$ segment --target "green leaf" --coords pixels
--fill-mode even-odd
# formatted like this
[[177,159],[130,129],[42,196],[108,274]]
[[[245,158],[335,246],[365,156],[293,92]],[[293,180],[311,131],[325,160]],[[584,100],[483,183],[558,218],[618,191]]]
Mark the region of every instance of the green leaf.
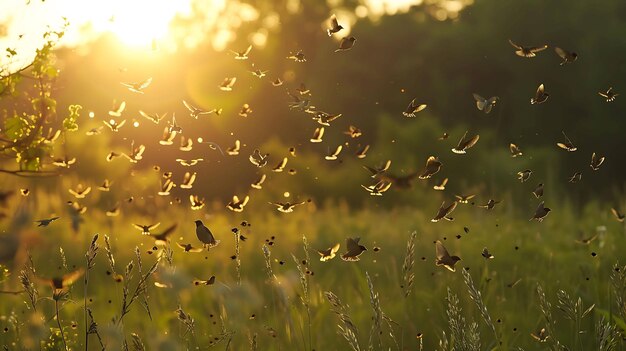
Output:
[[79,112],[82,108],[82,106],[80,105],[70,105],[68,109],[69,109],[69,116],[64,119],[63,123],[63,127],[64,127],[66,131],[77,131],[78,129],[78,125],[77,121],[79,116]]
[[5,133],[8,139],[13,140],[17,140],[23,137],[28,134],[29,125],[27,120],[23,117],[18,115],[13,115],[15,116],[9,118],[5,120],[4,127]]

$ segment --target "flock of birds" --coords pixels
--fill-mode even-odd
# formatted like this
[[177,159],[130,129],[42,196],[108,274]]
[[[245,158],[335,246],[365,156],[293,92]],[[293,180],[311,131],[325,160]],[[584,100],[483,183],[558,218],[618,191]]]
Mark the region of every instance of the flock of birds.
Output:
[[[374,183],[360,186],[370,195],[381,196],[393,186],[399,188],[410,188],[415,179],[429,179],[439,172],[444,164],[435,156],[429,156],[422,171],[399,177],[388,172],[392,162],[388,160],[377,167],[365,166]],[[321,144],[326,128],[343,114],[331,114],[318,109],[312,104],[310,90],[303,84],[293,92],[288,90],[288,108],[309,115],[319,124],[309,142]],[[196,246],[192,243],[176,243],[185,252],[199,252],[215,248],[220,242],[201,220],[195,220],[196,236],[200,244]],[[183,130],[173,114],[164,128],[159,144],[165,146],[172,146],[176,137],[180,136],[180,151],[191,151],[195,141],[183,135]],[[113,134],[126,125],[126,119],[121,119],[126,107],[125,102],[121,102],[108,112],[110,119],[103,121],[104,125],[87,131],[87,136],[99,135],[105,125]],[[172,172],[163,172],[158,196],[169,196],[172,188],[192,189],[197,176],[196,172],[186,172],[181,183],[174,183]],[[444,201],[431,221],[454,220],[451,216],[458,204],[468,203],[476,194],[466,195],[456,195],[456,199],[448,204]],[[146,145],[136,145],[132,140],[129,152],[111,152],[105,157],[109,163],[118,158],[124,158],[133,164],[142,160]],[[455,272],[455,264],[462,259],[449,253],[440,240],[435,241],[436,264]],[[167,243],[176,226],[172,226],[159,234],[152,233],[161,223],[133,225],[144,235],[151,236],[159,246]],[[368,249],[360,243],[360,238],[346,238],[346,251],[339,256],[346,261],[358,261],[360,255]],[[77,202],[90,193],[91,187],[80,184],[69,191],[76,200],[68,202],[74,214],[79,216],[86,212],[86,207]],[[198,137],[197,143],[205,144],[223,156],[236,156],[240,154],[241,140],[236,140],[233,146],[225,147]],[[480,135],[470,135],[466,132],[451,151],[456,154],[466,154],[480,139]],[[190,118],[197,120],[203,116],[223,114],[220,108],[204,109],[182,100]],[[532,58],[549,47],[545,45],[534,47],[521,45],[508,41],[515,49],[515,55],[525,58]],[[487,114],[495,108],[499,100],[497,96],[486,98],[473,93],[477,109]],[[260,170],[268,165],[269,155],[255,148],[248,158],[251,164]],[[414,118],[428,106],[414,98],[402,112],[405,118]],[[130,92],[143,95],[152,83],[152,77],[140,82],[122,83]],[[240,198],[235,194],[226,207],[233,212],[242,212],[250,199],[249,194]],[[82,272],[78,271],[48,282],[56,289],[70,285]],[[277,202],[269,202],[281,213],[289,213],[307,201]],[[579,56],[575,53],[556,47],[555,52],[561,59],[561,65],[573,64]],[[529,100],[532,105],[545,103],[549,96],[543,83]],[[326,249],[318,250],[322,262],[332,260],[341,249],[338,243]],[[551,211],[541,200],[530,220],[543,221]],[[150,113],[140,110],[139,114],[148,121],[158,125],[167,118],[167,114]],[[347,51],[353,48],[357,38],[350,36],[341,39],[336,52]],[[563,131],[564,140],[555,145],[568,152],[575,152],[578,148]],[[344,30],[333,14],[327,33],[329,37]],[[237,77],[226,77],[218,88],[223,91],[232,91],[237,81]],[[189,199],[192,211],[204,208],[204,199],[191,193]],[[177,158],[176,161],[185,167],[194,167],[205,160],[201,158],[189,159]],[[344,147],[340,144],[324,156],[325,160],[332,161],[337,160]],[[606,159],[593,152],[590,164],[592,170],[597,171]],[[248,46],[244,51],[232,51],[235,60],[248,60],[253,46]],[[69,168],[77,159],[53,158],[53,164],[58,167]],[[613,102],[619,94],[610,89],[597,93],[608,102]],[[363,132],[357,127],[352,125],[343,133],[353,139],[359,138]],[[359,159],[366,158],[370,145],[360,145],[354,154]],[[289,161],[288,157],[283,157],[271,172],[284,172]],[[528,181],[533,171],[527,168],[516,173],[520,182]],[[296,62],[306,62],[306,57],[302,51],[290,54],[287,58]],[[510,157],[523,156],[520,146],[510,143]],[[36,221],[40,227],[46,227],[60,218],[57,216]],[[254,189],[261,189],[267,177],[261,172],[259,179],[250,186]],[[490,199],[483,205],[479,206],[491,211],[501,201]],[[239,112],[239,116],[246,117],[253,112],[249,104],[244,104]],[[97,190],[105,192],[110,190],[112,183],[106,178]],[[105,212],[107,216],[115,217],[120,214],[119,204]],[[617,209],[612,207],[612,213],[618,221],[623,222],[626,216]],[[254,68],[250,73],[259,78],[265,77],[269,72]],[[543,184],[539,184],[532,193],[538,199],[543,196]],[[439,191],[445,190],[448,178],[434,185],[433,189]],[[575,183],[581,179],[582,172],[577,172],[568,180]],[[53,141],[60,136],[51,130],[47,137],[48,141]],[[487,259],[494,257],[485,247],[481,255]],[[279,77],[272,81],[272,86],[280,86],[284,83]],[[288,150],[293,158],[296,154],[295,147]],[[28,196],[28,189],[21,189],[22,195]],[[211,284],[215,281],[213,277],[204,283]],[[449,135],[445,134],[438,139],[447,139]],[[155,170],[160,171],[160,167],[155,166]]]

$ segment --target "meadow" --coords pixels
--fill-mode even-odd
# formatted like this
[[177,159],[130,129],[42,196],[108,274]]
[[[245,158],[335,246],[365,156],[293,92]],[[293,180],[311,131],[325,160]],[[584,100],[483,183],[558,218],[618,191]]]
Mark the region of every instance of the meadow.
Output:
[[586,2],[527,0],[402,0],[364,1],[138,0],[89,8],[72,1],[5,1],[0,6],[0,307],[0,345],[3,350],[360,350],[518,351],[525,350],[614,351],[626,349],[626,203],[623,89],[625,41],[608,34],[625,32],[624,1]]
[[[618,261],[624,251],[624,225],[596,206],[589,206],[577,215],[572,208],[558,211],[541,223],[530,223],[513,211],[489,213],[468,203],[456,211],[456,219],[442,231],[439,223],[430,223],[421,209],[406,207],[387,210],[374,208],[352,209],[338,202],[318,209],[305,207],[288,214],[254,211],[244,215],[223,213],[215,203],[215,215],[204,214],[205,223],[222,243],[208,252],[186,253],[172,242],[195,242],[194,227],[196,213],[174,207],[160,212],[163,224],[179,223],[171,244],[154,250],[154,240],[132,228],[132,217],[103,228],[106,217],[94,218],[83,225],[86,232],[98,233],[96,256],[91,269],[87,269],[88,285],[80,277],[60,300],[59,318],[69,349],[85,348],[85,303],[97,325],[89,336],[90,349],[101,349],[98,339],[109,349],[160,350],[188,349],[315,350],[377,349],[408,350],[489,350],[558,349],[558,343],[572,350],[619,350],[622,346],[623,300],[626,278]],[[63,349],[50,287],[33,279],[38,296],[33,307],[26,293],[2,295],[2,343],[10,349],[37,349],[39,337],[46,340],[41,349]],[[21,257],[25,267],[10,268],[3,290],[23,290],[18,279],[21,269],[30,276],[50,277],[87,267],[86,258],[93,236],[73,236],[61,222],[30,232],[31,258]],[[367,249],[358,262],[345,262],[338,258],[320,263],[316,249],[324,249],[338,242],[344,247],[345,236],[360,236]],[[462,257],[455,273],[435,265],[435,239],[443,240],[449,251]],[[119,321],[125,294],[130,297],[151,265],[158,264],[124,318]],[[194,285],[194,279],[206,280],[213,274],[216,278],[214,285]],[[542,343],[533,338],[544,327],[550,337]],[[596,234],[597,238],[587,245],[576,241]],[[488,247],[493,259],[481,257],[482,247]],[[116,282],[109,260],[124,280]],[[235,229],[247,239],[236,241]],[[132,260],[132,273],[124,272]],[[338,300],[334,304],[328,299],[328,293]],[[33,275],[27,268],[32,260]]]

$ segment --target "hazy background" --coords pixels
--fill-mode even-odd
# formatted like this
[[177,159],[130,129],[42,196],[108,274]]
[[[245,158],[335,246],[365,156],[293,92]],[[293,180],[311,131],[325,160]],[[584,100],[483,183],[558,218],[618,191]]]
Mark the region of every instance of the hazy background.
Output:
[[[270,165],[277,163],[295,145],[298,156],[287,165],[299,172],[294,176],[268,174],[279,180],[267,185],[279,194],[286,190],[322,201],[326,197],[345,198],[354,204],[372,200],[358,185],[368,183],[368,174],[359,164],[374,165],[392,158],[392,174],[421,170],[428,155],[438,155],[445,165],[435,181],[448,176],[450,193],[480,192],[495,199],[517,191],[516,172],[530,167],[534,173],[529,183],[545,182],[551,196],[581,202],[593,198],[614,201],[624,192],[625,124],[620,96],[614,103],[607,103],[597,93],[611,86],[619,93],[625,66],[626,41],[619,36],[626,25],[622,15],[626,6],[622,1],[591,2],[482,0],[475,3],[456,1],[397,2],[319,1],[261,1],[243,2],[195,1],[179,5],[181,11],[171,19],[170,30],[154,40],[141,31],[143,21],[155,16],[148,7],[140,12],[123,12],[128,23],[115,27],[112,19],[100,13],[98,18],[109,19],[109,32],[93,23],[70,24],[65,47],[58,50],[59,79],[53,91],[61,106],[76,102],[84,106],[81,131],[100,125],[115,100],[128,102],[123,116],[129,123],[118,134],[105,130],[96,138],[75,132],[67,142],[90,147],[70,151],[79,160],[75,167],[84,182],[99,182],[106,153],[130,148],[129,139],[146,145],[145,159],[133,168],[149,169],[155,164],[179,174],[182,170],[173,159],[201,157],[208,161],[196,166],[199,181],[195,190],[211,198],[228,199],[233,193],[245,193],[258,175],[246,158],[255,147],[271,154]],[[239,138],[244,146],[239,157],[222,157],[203,144],[187,154],[155,142],[163,130],[137,115],[139,111],[176,113],[187,137],[214,141],[226,148]],[[317,126],[306,114],[289,110],[287,90],[294,91],[302,82],[311,90],[311,101],[319,110],[343,114],[326,132],[323,144],[306,143]],[[324,31],[333,12],[358,40],[352,51],[333,53],[347,29],[330,39]],[[459,156],[449,151],[466,130],[482,135],[480,141],[467,155]],[[222,116],[202,116],[200,122],[187,118],[182,98],[204,108],[224,108]],[[532,59],[516,57],[507,39],[526,45],[547,44],[551,47]],[[410,195],[391,193],[378,202],[387,204],[414,203],[426,189],[423,180]],[[493,111],[487,115],[476,109],[471,93],[501,97]],[[119,82],[142,80],[153,76],[153,84],[143,96],[129,92]],[[400,114],[414,97],[429,106],[414,119],[406,119]],[[573,64],[559,66],[560,58],[552,51],[555,45],[578,53],[579,59]],[[343,163],[325,161],[320,157],[344,141],[351,145],[340,157]],[[541,82],[551,96],[545,104],[534,106],[528,102]],[[561,139],[564,130],[580,150],[572,154],[555,147]],[[589,163],[592,151],[607,157],[600,171],[592,173]],[[227,75],[239,78],[232,92],[221,92],[217,87]],[[358,145],[372,144],[367,159],[357,161],[351,154]],[[230,50],[242,51],[250,44],[254,45],[248,61],[234,60]],[[352,140],[342,133],[351,124],[363,129],[363,137]],[[510,141],[521,147],[525,157],[512,159],[507,152]],[[20,14],[13,13],[4,27],[7,38],[16,33],[12,28]],[[301,49],[308,61],[300,64],[285,58]],[[245,102],[254,111],[248,119],[236,115]],[[575,171],[583,171],[582,183],[568,184],[567,180]],[[269,73],[262,80],[251,75],[252,65]],[[274,88],[269,82],[280,76],[286,84]],[[67,13],[80,12],[71,1]],[[436,141],[443,132],[449,133],[449,140]],[[142,123],[138,129],[129,125],[134,119]],[[86,119],[88,110],[96,113],[93,120]],[[114,167],[129,167],[118,159]],[[14,103],[3,98],[2,105]]]

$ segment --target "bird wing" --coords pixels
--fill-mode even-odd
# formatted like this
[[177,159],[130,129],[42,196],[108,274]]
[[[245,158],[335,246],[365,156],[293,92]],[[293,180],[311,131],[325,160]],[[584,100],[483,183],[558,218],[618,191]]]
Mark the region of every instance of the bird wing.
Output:
[[470,139],[466,141],[465,142],[463,145],[463,149],[468,149],[472,147],[476,144],[479,139],[479,135],[478,134],[476,135]]
[[563,49],[559,47],[555,47],[555,51],[559,57],[560,57],[565,60],[569,55],[569,53]]
[[139,84],[138,90],[142,90],[146,88],[150,85],[152,81],[152,77],[149,77],[144,81]]
[[84,274],[84,268],[81,268],[75,271],[71,272],[70,272],[62,276],[62,283],[63,287],[70,286]]
[[542,96],[543,95],[545,91],[544,85],[543,83],[539,85],[536,91],[536,96],[537,98]]
[[347,238],[346,241],[346,245],[348,253],[353,255],[357,252],[359,251],[359,246],[358,241],[359,243],[360,238]]
[[519,50],[522,50],[522,47],[519,45],[515,43],[510,39],[508,40],[510,44],[511,45],[515,48]]
[[445,259],[450,257],[449,253],[445,247],[443,245],[441,241],[437,240],[435,243],[436,249],[436,257],[438,261],[441,261]]

